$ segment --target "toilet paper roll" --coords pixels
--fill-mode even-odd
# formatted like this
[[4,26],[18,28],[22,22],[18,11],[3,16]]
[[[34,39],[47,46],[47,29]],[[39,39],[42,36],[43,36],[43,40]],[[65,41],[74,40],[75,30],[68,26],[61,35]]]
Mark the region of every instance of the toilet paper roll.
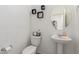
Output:
[[10,46],[5,48],[7,52],[8,51],[10,50],[14,47],[12,45],[8,45]]
[[11,50],[11,47],[9,46],[10,47],[6,47],[5,50],[7,51]]

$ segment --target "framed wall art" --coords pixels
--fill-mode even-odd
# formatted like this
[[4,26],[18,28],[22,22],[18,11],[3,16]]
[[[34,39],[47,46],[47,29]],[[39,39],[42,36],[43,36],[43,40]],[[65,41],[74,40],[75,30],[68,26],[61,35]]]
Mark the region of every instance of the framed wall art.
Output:
[[44,16],[44,15],[43,11],[41,11],[37,13],[37,18],[43,18]]
[[45,5],[41,5],[41,10],[45,10]]
[[32,9],[32,14],[36,14],[36,9]]

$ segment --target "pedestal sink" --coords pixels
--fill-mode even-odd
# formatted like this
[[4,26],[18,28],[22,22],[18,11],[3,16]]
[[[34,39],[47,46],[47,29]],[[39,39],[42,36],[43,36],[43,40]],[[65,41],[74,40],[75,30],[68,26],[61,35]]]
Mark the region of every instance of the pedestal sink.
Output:
[[59,35],[54,35],[52,36],[51,37],[54,42],[55,42],[57,47],[56,46],[57,50],[57,54],[63,54],[63,48],[64,44],[67,44],[71,42],[73,40],[67,36]]

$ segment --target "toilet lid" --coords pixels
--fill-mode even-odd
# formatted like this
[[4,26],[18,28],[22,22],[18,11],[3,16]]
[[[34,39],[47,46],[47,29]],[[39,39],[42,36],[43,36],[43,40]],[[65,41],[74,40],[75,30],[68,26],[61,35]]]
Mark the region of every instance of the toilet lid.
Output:
[[34,46],[30,46],[26,47],[23,51],[23,54],[30,54],[36,51],[36,47]]

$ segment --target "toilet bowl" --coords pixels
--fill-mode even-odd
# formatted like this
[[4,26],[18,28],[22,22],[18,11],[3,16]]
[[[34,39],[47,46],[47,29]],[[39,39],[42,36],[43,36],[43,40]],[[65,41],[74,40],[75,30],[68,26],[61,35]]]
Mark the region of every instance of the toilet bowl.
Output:
[[42,38],[40,37],[42,36],[36,37],[37,36],[32,36],[31,41],[31,45],[25,48],[22,52],[22,54],[36,54],[36,50],[39,45]]
[[23,54],[36,54],[36,49],[37,47],[31,45],[27,47],[23,50]]

